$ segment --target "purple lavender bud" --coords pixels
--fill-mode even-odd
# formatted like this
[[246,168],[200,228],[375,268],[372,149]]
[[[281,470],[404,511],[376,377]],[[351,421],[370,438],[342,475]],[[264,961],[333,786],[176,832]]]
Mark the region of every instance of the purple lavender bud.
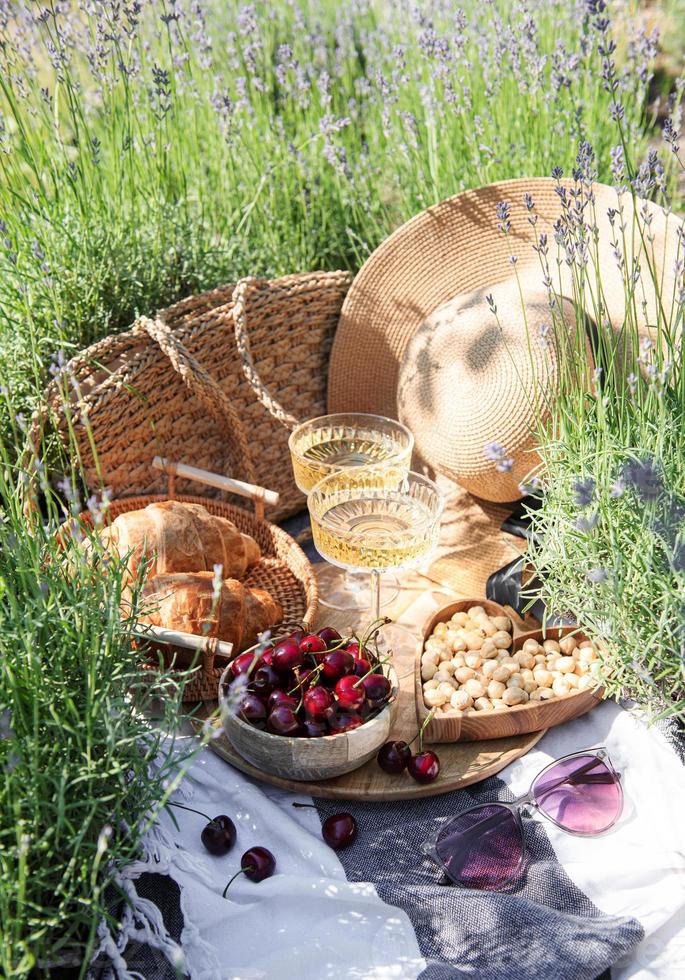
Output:
[[502,233],[507,234],[511,230],[510,211],[510,206],[508,202],[502,201],[497,204],[496,209],[496,215],[498,219],[497,227]]
[[643,501],[655,501],[660,495],[663,489],[661,474],[653,461],[648,459],[633,461],[626,464],[623,471],[623,478],[626,484],[632,488]]
[[576,529],[582,533],[588,534],[595,530],[599,523],[599,515],[596,513],[588,515],[581,515],[576,519],[575,524]]
[[595,482],[591,477],[584,480],[577,480],[574,484],[574,501],[578,507],[587,507],[591,505],[593,498],[595,487]]

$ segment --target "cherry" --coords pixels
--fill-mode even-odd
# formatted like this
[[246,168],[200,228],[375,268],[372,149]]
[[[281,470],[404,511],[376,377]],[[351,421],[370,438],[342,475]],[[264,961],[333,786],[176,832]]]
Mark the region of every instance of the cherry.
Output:
[[359,659],[362,655],[359,643],[355,641],[348,643],[345,648],[346,652],[350,653],[355,659]]
[[371,702],[379,702],[388,698],[391,690],[391,684],[388,678],[382,674],[370,674],[362,679],[362,683],[366,696]]
[[222,894],[225,899],[229,886],[238,875],[243,874],[252,881],[259,882],[271,876],[275,872],[276,861],[272,853],[266,848],[259,846],[254,846],[246,851],[241,858],[241,868],[228,882]]
[[349,710],[358,710],[363,704],[365,700],[365,691],[363,685],[356,675],[345,675],[337,681],[335,688],[335,692],[338,702],[342,708]]
[[337,734],[349,731],[361,726],[363,722],[362,718],[357,714],[340,711],[331,714],[328,718],[328,723],[329,729],[332,734]]
[[335,629],[331,627],[324,627],[318,631],[318,637],[323,640],[326,646],[329,647],[336,645],[342,638],[339,632]]
[[241,674],[248,673],[259,658],[254,651],[240,654],[230,664],[230,672],[234,678]]
[[263,664],[268,666],[272,666],[273,662],[273,656],[274,650],[270,647],[261,654],[260,662],[260,666]]
[[372,669],[369,661],[364,658],[360,657],[355,659],[354,673],[356,677],[361,677],[369,673]]
[[268,697],[267,706],[268,711],[271,712],[275,708],[282,705],[290,708],[295,712],[298,705],[298,699],[292,695],[281,689],[275,688]]
[[309,738],[320,737],[327,735],[328,733],[324,722],[307,719],[303,722],[304,735]]
[[304,663],[304,656],[296,640],[291,638],[287,638],[276,645],[273,652],[273,668],[280,674],[285,674]]
[[300,731],[300,723],[293,709],[284,705],[281,705],[274,708],[267,717],[267,730],[274,734],[295,737]]
[[300,651],[304,654],[315,654],[323,653],[326,649],[327,645],[325,640],[318,635],[308,634],[302,638],[299,644]]
[[[358,827],[355,818],[346,811],[329,816],[322,825],[322,836],[325,842],[334,850],[339,850],[351,845],[357,837]],[[293,807],[300,808],[317,808],[312,804],[293,802]]]
[[400,740],[386,742],[381,748],[378,753],[377,758],[378,765],[386,772],[392,774],[400,774],[406,767],[412,755],[411,750],[405,741]]
[[440,769],[440,765],[438,757],[434,752],[426,750],[410,757],[407,767],[409,773],[418,783],[425,784],[429,783],[435,780],[439,774]]
[[357,836],[358,828],[356,821],[352,815],[345,812],[332,815],[325,820],[322,826],[322,835],[325,842],[334,850],[340,850],[349,846],[354,842]]
[[199,811],[181,804],[169,801],[167,805],[183,809],[204,817],[207,822],[200,835],[202,842],[207,850],[215,856],[223,856],[234,846],[236,839],[236,828],[231,818],[223,814],[210,819],[207,815]]
[[305,712],[310,719],[317,721],[323,720],[333,704],[333,697],[329,690],[319,684],[308,689],[303,696],[303,704]]
[[340,650],[335,650],[326,654],[323,659],[323,676],[330,681],[334,682],[338,680],[346,674],[350,673],[354,668],[354,659],[350,653]]
[[236,839],[236,828],[231,818],[225,815],[219,815],[211,820],[203,829],[201,833],[201,840],[207,850],[215,856],[223,856],[234,846]]
[[262,700],[255,693],[247,692],[242,697],[239,704],[238,713],[241,718],[251,724],[264,721],[267,713],[266,708]]
[[279,685],[279,678],[273,666],[263,665],[254,672],[248,685],[248,690],[261,696],[266,698]]

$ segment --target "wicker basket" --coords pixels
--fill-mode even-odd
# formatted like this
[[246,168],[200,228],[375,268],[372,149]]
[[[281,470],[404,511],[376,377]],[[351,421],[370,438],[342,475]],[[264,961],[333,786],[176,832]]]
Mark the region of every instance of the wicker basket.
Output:
[[[294,484],[287,447],[287,433],[246,375],[257,368],[263,381],[279,392],[286,415],[305,418],[325,413],[328,358],[341,306],[351,280],[347,272],[318,272],[266,281],[247,278],[234,290],[241,307],[243,324],[249,323],[251,349],[238,350],[233,318],[234,286],[228,286],[192,297],[160,312],[155,319],[140,318],[129,331],[100,340],[70,361],[62,378],[52,382],[48,389],[49,416],[64,447],[69,447],[72,426],[87,485],[94,490],[102,485],[101,473],[115,498],[162,492],[164,482],[148,465],[153,453],[175,459],[191,459],[204,470],[234,475],[279,491],[280,501],[270,514],[274,521],[303,509],[304,499]],[[34,418],[30,439],[33,447],[37,447],[48,424],[48,412]],[[206,495],[219,497],[222,493],[211,487]]]
[[[307,626],[313,624],[318,602],[318,586],[311,564],[298,544],[283,530],[258,516],[271,497],[268,491],[185,465],[172,463],[157,457],[153,462],[154,470],[166,473],[168,488],[167,493],[113,499],[107,511],[107,519],[112,520],[121,514],[142,508],[153,502],[170,499],[201,504],[211,513],[231,520],[240,531],[251,535],[259,544],[262,554],[261,560],[249,570],[242,584],[248,587],[267,589],[283,608],[283,623],[300,622]],[[201,667],[185,685],[183,701],[214,700],[216,696],[218,682],[226,663],[226,658],[217,656],[216,643],[210,638],[203,646]],[[255,513],[220,500],[177,493],[177,477],[204,483],[231,494],[252,498]],[[173,646],[171,658],[174,665],[187,666],[194,660],[186,651]]]

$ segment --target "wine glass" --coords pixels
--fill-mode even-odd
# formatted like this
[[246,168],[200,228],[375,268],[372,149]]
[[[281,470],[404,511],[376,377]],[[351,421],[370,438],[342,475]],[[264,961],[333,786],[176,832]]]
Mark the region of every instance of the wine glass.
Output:
[[[321,479],[332,473],[354,471],[361,467],[371,467],[384,471],[391,468],[404,476],[409,472],[414,442],[413,434],[402,423],[380,416],[356,413],[341,413],[314,418],[303,423],[293,430],[288,441],[296,485],[306,495]],[[319,570],[318,576],[322,589],[321,605],[344,610],[368,608],[371,598],[366,575],[352,572],[348,569],[343,573],[332,564]],[[382,606],[392,601],[398,596],[399,586],[396,579],[384,583],[380,600]]]
[[[371,617],[376,622],[380,612],[380,577],[382,572],[421,565],[437,544],[444,498],[435,483],[421,474],[410,472],[406,474],[399,468],[374,469],[368,468],[354,471],[338,471],[323,478],[309,494],[308,503],[315,546],[322,557],[333,564],[347,569],[368,570],[371,574]],[[385,630],[386,644],[390,638]]]

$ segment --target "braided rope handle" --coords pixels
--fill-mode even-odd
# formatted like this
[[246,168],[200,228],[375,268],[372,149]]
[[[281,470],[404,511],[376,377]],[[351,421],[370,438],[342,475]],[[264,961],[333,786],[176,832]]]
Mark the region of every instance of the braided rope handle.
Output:
[[159,346],[189,389],[217,421],[224,431],[235,463],[243,469],[248,481],[253,484],[257,483],[251,452],[244,427],[231,401],[217,383],[159,317],[153,320],[142,316],[137,322],[136,329],[143,329]]
[[246,318],[246,299],[249,292],[253,287],[259,284],[260,280],[253,277],[246,277],[238,281],[233,294],[233,319],[236,343],[244,374],[259,401],[270,413],[274,417],[289,430],[294,429],[300,421],[284,409],[280,403],[272,397],[262,382],[253,360],[251,353]]

